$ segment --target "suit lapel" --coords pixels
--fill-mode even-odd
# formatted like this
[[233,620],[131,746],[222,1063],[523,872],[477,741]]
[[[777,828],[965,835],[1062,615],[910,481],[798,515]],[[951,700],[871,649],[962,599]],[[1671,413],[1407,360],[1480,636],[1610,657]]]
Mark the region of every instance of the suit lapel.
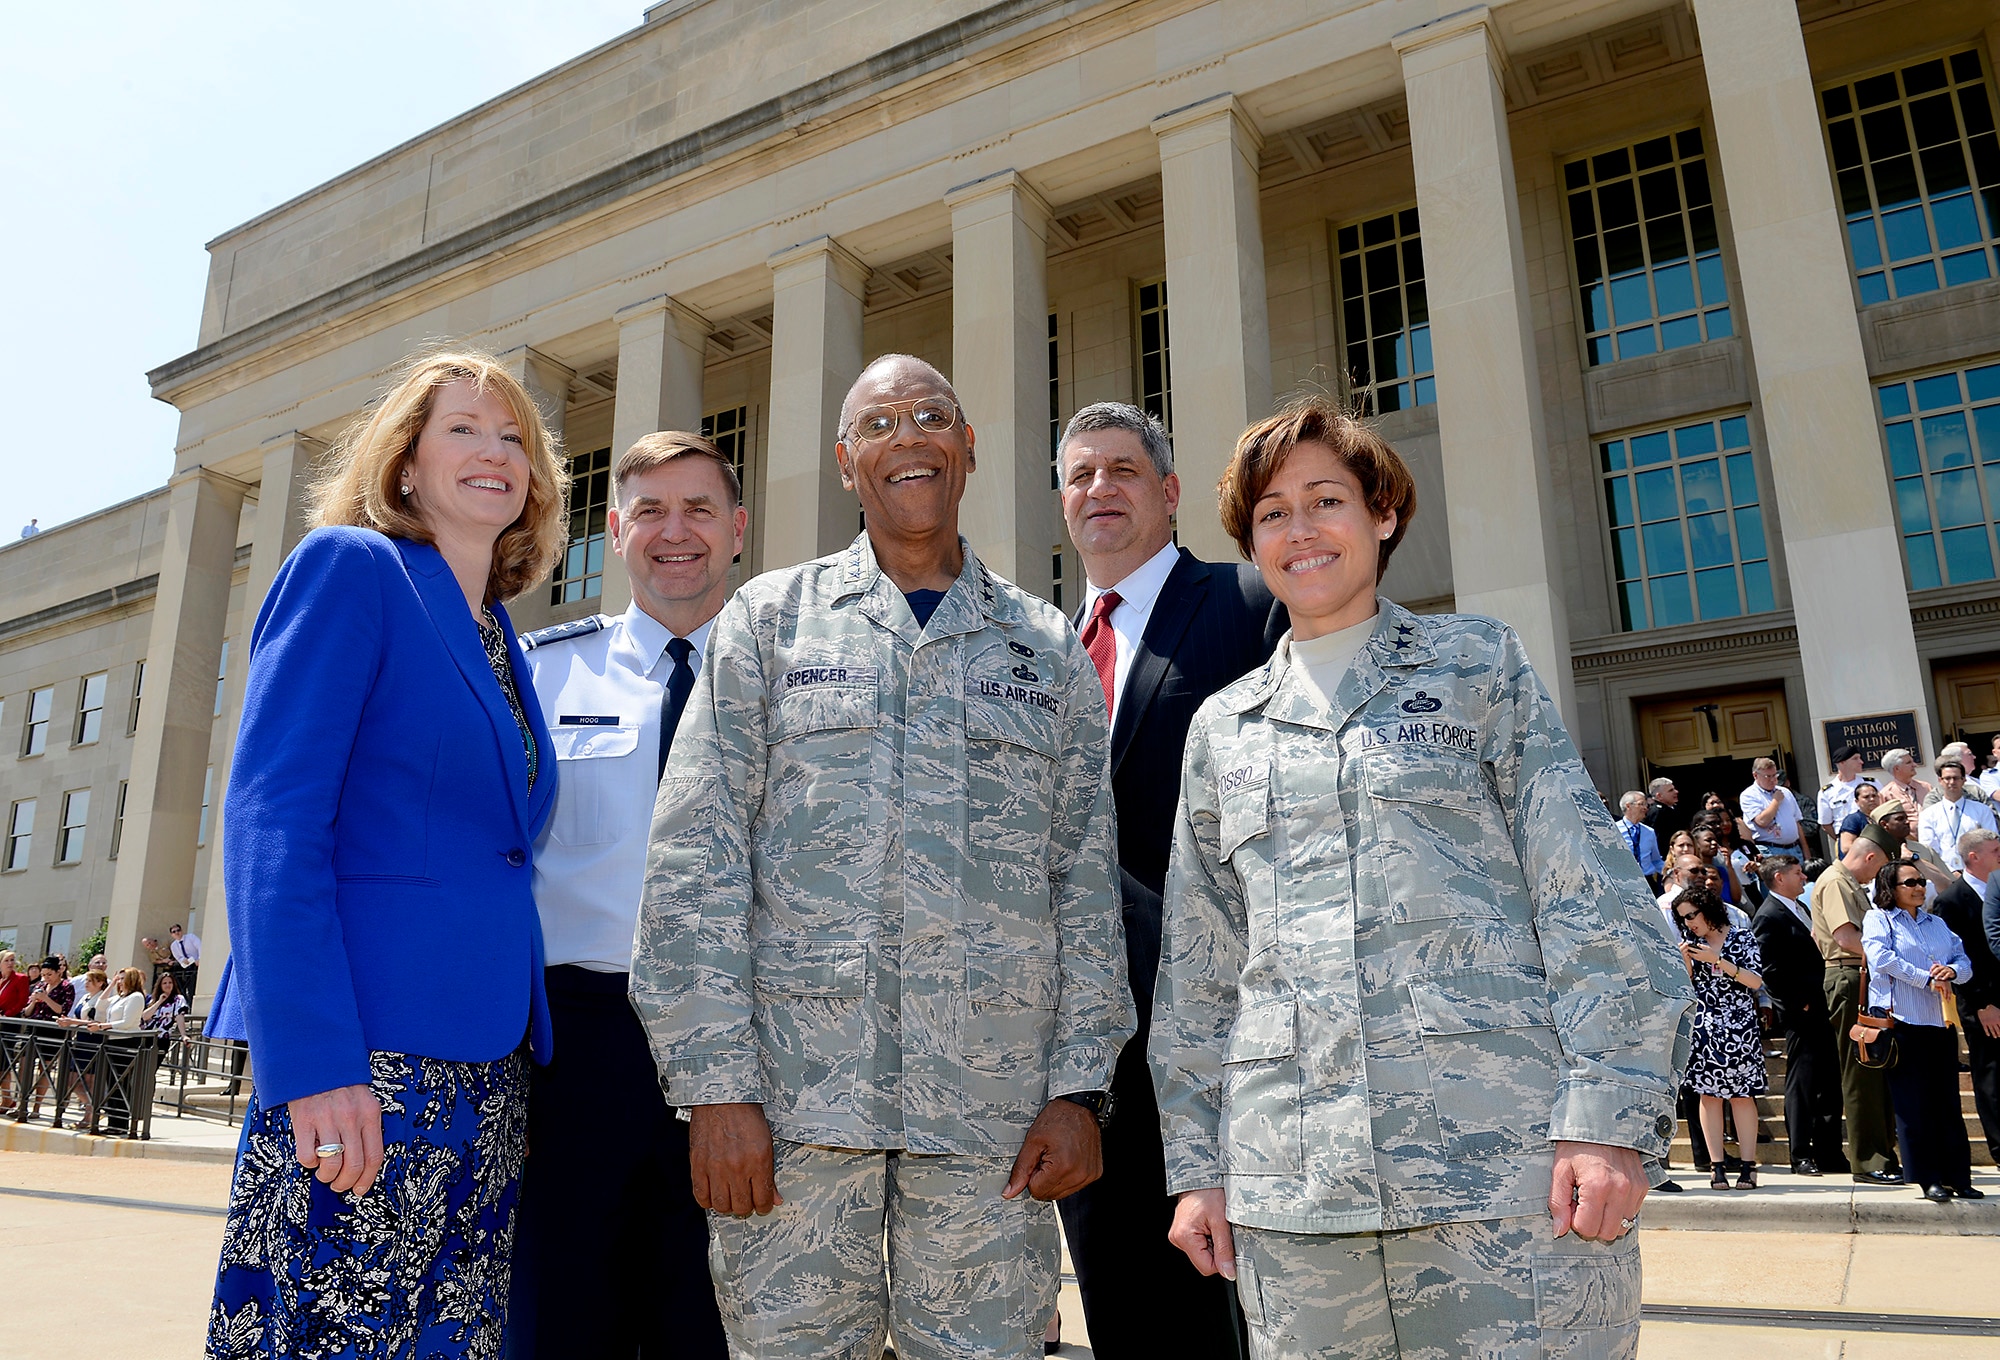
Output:
[[1111,767],[1114,777],[1132,741],[1137,725],[1150,705],[1182,637],[1208,589],[1208,570],[1184,548],[1163,584],[1133,657],[1114,717],[1111,739]]
[[[491,724],[506,777],[511,804],[523,828],[530,824],[524,806],[526,787],[526,761],[515,720],[491,668],[461,590],[440,553],[432,545],[396,540],[419,596],[446,649]],[[543,752],[548,751],[545,727],[540,735]],[[535,693],[531,684],[521,692],[525,696]],[[517,669],[517,685],[523,681]]]

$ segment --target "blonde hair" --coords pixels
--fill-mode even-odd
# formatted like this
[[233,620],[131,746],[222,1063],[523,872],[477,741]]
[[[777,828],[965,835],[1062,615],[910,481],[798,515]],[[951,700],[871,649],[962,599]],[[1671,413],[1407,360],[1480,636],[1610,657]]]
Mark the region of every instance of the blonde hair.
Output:
[[137,967],[127,967],[118,971],[116,978],[117,982],[123,985],[124,990],[121,994],[143,994],[145,989],[144,976]]
[[508,405],[519,427],[529,468],[528,494],[520,516],[497,537],[486,589],[491,599],[503,602],[520,594],[550,574],[567,544],[566,501],[569,477],[560,447],[522,383],[492,356],[472,349],[432,349],[411,356],[395,386],[370,411],[348,427],[328,455],[325,474],[308,489],[308,505],[312,526],[343,525],[373,529],[388,536],[433,543],[433,531],[400,494],[419,436],[430,416],[436,392],[450,382],[465,381],[480,393],[494,392]]
[[106,972],[99,969],[90,969],[86,974],[86,983],[95,983],[100,991],[109,985]]

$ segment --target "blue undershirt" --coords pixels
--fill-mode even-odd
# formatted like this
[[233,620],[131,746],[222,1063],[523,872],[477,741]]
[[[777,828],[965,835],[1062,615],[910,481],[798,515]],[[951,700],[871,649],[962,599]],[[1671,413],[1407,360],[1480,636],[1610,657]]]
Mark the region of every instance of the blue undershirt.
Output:
[[939,590],[917,590],[904,593],[912,613],[921,627],[927,627],[929,620],[947,593]]

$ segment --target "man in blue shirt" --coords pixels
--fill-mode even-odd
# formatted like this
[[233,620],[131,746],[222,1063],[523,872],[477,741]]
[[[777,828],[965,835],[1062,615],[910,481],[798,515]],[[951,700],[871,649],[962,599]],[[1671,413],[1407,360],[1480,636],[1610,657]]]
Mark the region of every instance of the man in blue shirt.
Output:
[[1661,892],[1661,877],[1665,866],[1655,831],[1645,820],[1650,808],[1650,800],[1645,793],[1635,790],[1624,793],[1620,800],[1621,819],[1618,825],[1619,832],[1656,895]]
[[[707,1265],[707,1225],[690,1185],[687,1125],[670,1112],[627,989],[654,800],[677,722],[701,665],[712,622],[729,596],[729,567],[742,548],[747,518],[735,469],[710,441],[688,432],[659,432],[638,440],[615,465],[607,532],[631,579],[633,604],[617,619],[599,615],[529,634],[523,640],[561,771],[556,806],[535,851],[535,893],[547,950],[547,989],[555,1040],[555,1059],[534,1074],[509,1355],[723,1357],[726,1347]],[[586,1202],[609,1210],[581,1224],[575,1209]]]

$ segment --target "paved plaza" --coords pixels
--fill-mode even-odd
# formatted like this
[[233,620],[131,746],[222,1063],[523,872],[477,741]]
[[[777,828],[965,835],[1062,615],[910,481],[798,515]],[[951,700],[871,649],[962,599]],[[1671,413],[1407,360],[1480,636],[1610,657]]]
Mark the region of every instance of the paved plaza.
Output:
[[[1756,1227],[1642,1229],[1647,1307],[1640,1360],[1794,1360],[1955,1360],[1999,1356],[2000,1176],[1983,1169],[1974,1179],[1993,1198],[1982,1205],[1951,1206],[1928,1218],[1890,1215],[1900,1201],[1922,1210],[1913,1193],[1770,1177],[1755,1195],[1690,1190],[1678,1198],[1654,1197],[1645,1210],[1649,1222],[1745,1221],[1746,1205],[1769,1210]],[[168,1360],[199,1355],[228,1185],[228,1165],[163,1156],[92,1156],[0,1151],[0,1260],[10,1300],[32,1300],[41,1316],[104,1320],[121,1338],[120,1349]],[[1079,1298],[1066,1260],[1062,1301],[1066,1357],[1091,1356]],[[0,1360],[46,1354],[41,1333],[0,1329]],[[1969,1224],[1960,1210],[1987,1210],[1973,1235],[1941,1239],[1936,1233]],[[1848,1229],[1824,1207],[1839,1202],[1858,1204]],[[106,1273],[105,1243],[119,1243],[118,1260],[125,1263]],[[1665,1315],[1671,1309],[1707,1310],[1689,1321]],[[1802,1217],[1799,1226],[1778,1226],[1792,1212]],[[1986,1320],[1970,1335],[1964,1319]]]

